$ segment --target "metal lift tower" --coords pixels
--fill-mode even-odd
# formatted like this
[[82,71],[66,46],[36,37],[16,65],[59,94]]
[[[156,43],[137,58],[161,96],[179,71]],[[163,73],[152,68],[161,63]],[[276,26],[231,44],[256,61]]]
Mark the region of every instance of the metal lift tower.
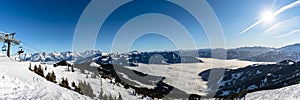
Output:
[[[10,52],[11,48],[9,47],[16,45],[20,45],[21,43],[21,41],[15,39],[14,36],[16,33],[0,33],[0,42],[4,42],[3,43],[2,51],[7,51],[7,56],[10,57]],[[7,44],[7,48],[6,45],[5,44]]]

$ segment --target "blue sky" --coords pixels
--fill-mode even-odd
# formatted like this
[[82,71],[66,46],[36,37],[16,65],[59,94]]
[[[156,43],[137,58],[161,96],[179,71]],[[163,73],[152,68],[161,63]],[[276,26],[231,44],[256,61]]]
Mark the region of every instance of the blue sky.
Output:
[[[24,44],[23,47],[29,51],[26,52],[36,52],[43,51],[47,52],[58,51],[68,51],[72,50],[72,43],[74,31],[78,20],[82,12],[91,0],[50,0],[46,1],[36,0],[8,0],[0,2],[0,31],[9,32],[17,32],[16,38],[34,47],[34,48],[30,47]],[[296,43],[300,43],[300,25],[296,22],[300,20],[300,7],[296,5],[286,10],[275,16],[272,16],[273,21],[267,22],[263,22],[248,30],[242,34],[238,35],[241,32],[258,21],[262,19],[262,14],[265,12],[270,12],[272,13],[281,8],[292,3],[296,2],[296,0],[208,0],[208,2],[216,14],[223,29],[225,37],[227,48],[232,48],[244,46],[256,46],[279,47],[290,44]],[[153,34],[150,34],[137,39],[130,49],[134,50],[134,49],[147,51],[152,50],[168,50],[176,49],[176,46],[169,40],[165,37]],[[187,23],[187,27],[196,32],[192,33],[191,35],[196,43],[197,48],[209,48],[210,46],[205,34],[202,28],[197,27],[197,24],[193,24],[193,19],[192,19],[180,12],[178,14],[178,9],[168,9],[167,11],[171,14],[175,14],[182,23]],[[106,31],[103,32],[108,32],[107,34],[103,33],[97,37],[96,49],[106,51],[110,51],[111,42],[113,38],[113,34]],[[107,21],[109,27],[114,26],[114,24],[126,19],[126,16],[130,16],[138,14],[138,9],[132,8],[124,8],[120,14],[127,15],[124,17],[120,17],[116,16]],[[151,6],[163,10],[166,8],[161,4],[156,4]],[[150,12],[155,12],[155,10],[150,10]],[[134,13],[128,13],[133,11],[137,11]],[[14,51],[18,48],[14,47]],[[35,48],[40,50],[33,49]]]
[[[62,51],[71,50],[72,46],[73,33],[76,23],[79,18],[81,13],[85,7],[90,1],[84,0],[42,0],[44,1],[38,0],[4,0],[6,1],[1,1],[0,6],[0,31],[9,32],[16,32],[16,38],[42,51],[50,52],[53,51]],[[24,43],[24,49],[28,48],[32,52],[39,52],[39,51],[27,46]]]

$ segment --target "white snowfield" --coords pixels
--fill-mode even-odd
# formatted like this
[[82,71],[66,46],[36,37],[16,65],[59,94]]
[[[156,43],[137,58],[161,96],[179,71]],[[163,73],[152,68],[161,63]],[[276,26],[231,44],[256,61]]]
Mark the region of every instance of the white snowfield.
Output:
[[[4,100],[11,99],[15,100],[24,99],[29,100],[27,99],[37,100],[35,99],[42,100],[88,100],[97,99],[99,98],[91,98],[87,96],[82,95],[76,92],[62,87],[57,84],[48,81],[44,78],[36,74],[28,69],[30,62],[19,62],[15,61],[0,53],[0,100]],[[101,79],[97,78],[90,78],[93,76],[92,72],[85,70],[85,74],[80,72],[78,68],[74,68],[75,72],[66,71],[67,66],[61,66],[55,67],[51,64],[42,64],[43,69],[47,68],[47,70],[44,70],[44,76],[46,76],[48,72],[55,72],[57,82],[60,82],[62,77],[67,78],[70,88],[73,80],[77,86],[81,82],[85,82],[90,85],[93,90],[93,94],[98,97],[101,90],[103,90],[103,94],[107,96],[111,95],[113,98],[117,98],[120,94],[124,100],[137,100],[137,99],[141,100],[138,95],[132,95],[133,89],[126,89],[122,86],[120,87],[110,83],[110,80]],[[33,70],[34,65],[40,65],[40,62],[31,62],[32,68]],[[97,65],[92,64],[94,68]],[[145,99],[150,99],[146,97]]]
[[0,98],[1,100],[5,99],[13,99],[17,100],[22,99],[30,99],[55,100],[83,100],[92,99],[86,96],[82,95],[78,93],[62,87],[54,83],[47,81],[45,78],[41,77],[34,73],[28,70],[29,64],[27,63],[16,62],[14,61],[2,54],[0,54]]
[[261,91],[250,93],[246,95],[246,100],[299,100],[300,98],[300,84],[296,84],[296,85],[289,86],[278,89],[272,90],[267,90]]

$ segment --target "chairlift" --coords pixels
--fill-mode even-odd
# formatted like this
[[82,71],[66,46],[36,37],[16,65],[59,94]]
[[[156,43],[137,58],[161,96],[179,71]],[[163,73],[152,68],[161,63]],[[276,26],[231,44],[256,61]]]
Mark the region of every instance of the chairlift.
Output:
[[2,50],[3,51],[8,51],[6,49],[6,45],[3,45]]
[[22,50],[20,50],[17,52],[19,55],[25,52],[21,49]]
[[24,53],[24,52],[21,45],[19,46],[20,50],[17,52],[20,56],[20,54]]

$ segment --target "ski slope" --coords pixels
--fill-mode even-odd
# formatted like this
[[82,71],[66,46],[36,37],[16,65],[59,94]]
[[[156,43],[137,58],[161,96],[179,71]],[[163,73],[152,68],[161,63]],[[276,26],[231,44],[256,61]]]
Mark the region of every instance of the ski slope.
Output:
[[260,91],[252,93],[247,94],[246,96],[246,100],[299,100],[300,98],[300,84],[296,84],[296,85],[289,86],[278,89],[272,90],[268,90]]
[[0,99],[43,99],[48,100],[52,99],[61,100],[74,100],[76,99],[85,100],[92,99],[88,97],[83,95],[78,94],[78,93],[65,88],[61,87],[58,85],[48,81],[45,78],[41,77],[30,71],[28,69],[29,64],[28,63],[20,62],[16,62],[11,59],[0,53],[0,84]]
[[[0,94],[0,100],[15,99],[15,100],[24,99],[30,99],[37,100],[35,99],[48,100],[83,100],[100,99],[98,98],[94,98],[99,96],[100,90],[103,90],[105,96],[109,96],[110,94],[113,98],[117,98],[120,94],[124,100],[138,100],[140,96],[136,96],[131,94],[132,90],[130,89],[128,90],[121,86],[122,87],[110,83],[110,80],[101,79],[97,78],[90,78],[93,76],[93,72],[90,72],[84,69],[84,73],[81,73],[79,69],[74,68],[75,72],[66,71],[67,66],[61,66],[55,67],[51,64],[40,64],[39,62],[18,62],[14,61],[3,54],[0,53]],[[44,78],[36,74],[28,69],[29,63],[32,65],[31,69],[35,65],[41,65],[43,69],[47,68],[47,70],[44,70],[44,76],[46,76],[48,72],[55,72],[57,82],[60,82],[62,77],[67,78],[69,82],[69,86],[71,87],[71,82],[75,82],[76,85],[78,85],[79,81],[89,83],[92,89],[93,89],[93,93],[95,97],[91,98],[92,97],[85,96],[71,90],[62,87],[57,84],[48,81]],[[147,98],[142,99],[148,99]]]

